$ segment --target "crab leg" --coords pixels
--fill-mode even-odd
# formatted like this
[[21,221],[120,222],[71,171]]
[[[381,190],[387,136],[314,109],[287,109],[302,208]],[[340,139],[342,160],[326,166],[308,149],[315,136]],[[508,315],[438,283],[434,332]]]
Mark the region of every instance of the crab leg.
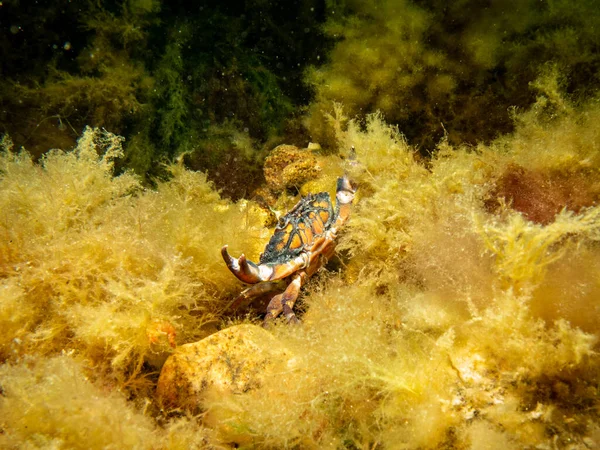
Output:
[[299,295],[300,289],[305,282],[307,277],[305,271],[300,271],[293,275],[291,281],[284,292],[273,297],[267,308],[267,314],[264,320],[263,326],[267,326],[272,321],[283,312],[289,323],[297,323],[298,321],[293,311],[293,307]]
[[309,263],[309,256],[305,253],[301,253],[300,255],[286,263],[280,264],[273,267],[273,273],[270,279],[273,280],[278,280],[283,279],[296,272],[307,267]]
[[240,293],[238,297],[233,300],[227,307],[226,310],[234,310],[239,308],[243,304],[251,301],[255,298],[266,293],[277,290],[277,288],[281,289],[280,281],[273,281],[271,282],[266,282],[254,285],[246,289]]

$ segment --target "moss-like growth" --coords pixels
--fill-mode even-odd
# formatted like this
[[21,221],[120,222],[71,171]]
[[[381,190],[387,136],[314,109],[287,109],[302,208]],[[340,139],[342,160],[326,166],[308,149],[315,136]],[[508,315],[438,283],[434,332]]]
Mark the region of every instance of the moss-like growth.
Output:
[[[11,2],[3,7],[7,23],[25,25],[12,27],[6,43],[0,44],[2,79],[0,83],[0,133],[10,133],[18,147],[25,145],[36,159],[49,148],[71,148],[85,126],[105,127],[126,137],[125,157],[117,169],[132,168],[150,185],[156,177],[166,177],[159,164],[185,153],[200,153],[193,168],[210,172],[210,180],[217,181],[232,159],[242,157],[249,171],[260,172],[261,144],[279,138],[294,121],[295,108],[292,100],[305,102],[308,97],[301,82],[302,66],[310,61],[302,55],[317,54],[318,48],[303,43],[319,41],[320,32],[305,33],[303,23],[313,22],[318,13],[307,3],[284,9],[285,17],[280,16],[282,9],[252,2],[223,5],[213,2],[198,8],[178,3],[164,4],[154,0],[133,0],[125,2],[88,2],[76,9],[66,0],[51,7]],[[212,152],[213,148],[222,146],[223,127],[252,137],[254,144],[240,152],[232,139],[224,152]],[[253,189],[228,191],[220,184],[224,194],[237,199]],[[210,154],[210,161],[201,167],[205,154]],[[252,158],[244,153],[248,149],[253,150]],[[295,55],[289,48],[300,50]],[[282,37],[286,43],[283,51]]]
[[35,448],[61,448],[84,449],[128,448],[149,449],[161,448],[176,449],[202,448],[211,434],[210,430],[204,430],[186,418],[173,421],[160,430],[151,418],[144,414],[142,408],[136,407],[110,385],[98,386],[91,382],[85,371],[86,366],[71,355],[64,355],[50,358],[27,358],[18,364],[0,366],[0,376],[2,380],[2,393],[0,400],[1,423],[3,431],[0,435],[0,444],[4,448],[21,448],[26,445]]
[[[147,417],[135,412],[128,406],[124,397],[117,392],[105,392],[88,381],[80,365],[69,356],[65,355],[49,359],[29,359],[19,365],[13,366],[7,365],[0,367],[3,393],[0,403],[3,419],[3,429],[9,429],[9,433],[2,433],[0,440],[5,448],[13,448],[20,447],[26,442],[39,448],[54,446],[65,448],[105,448],[109,446],[120,446],[149,448],[148,436],[153,430],[152,421]],[[109,429],[113,429],[112,433],[105,433]],[[29,440],[33,434],[37,439]]]
[[315,87],[315,102],[310,105],[307,123],[314,139],[333,147],[330,135],[322,119],[332,108],[332,101],[343,102],[352,116],[381,111],[390,123],[398,124],[413,145],[419,145],[424,152],[431,152],[444,134],[451,144],[486,142],[510,130],[512,124],[506,109],[512,106],[527,107],[535,100],[528,88],[528,83],[533,82],[544,65],[550,63],[558,64],[565,75],[567,90],[584,99],[598,87],[598,79],[594,75],[600,66],[600,60],[595,49],[598,40],[599,18],[593,1],[539,3],[534,1],[467,2],[455,2],[450,6],[443,2],[418,2],[392,0],[365,2],[351,1],[329,2],[329,19],[325,26],[325,33],[337,41],[324,65],[314,67],[307,72],[307,81]]
[[[158,371],[173,346],[199,340],[231,321],[223,309],[242,288],[220,258],[219,247],[228,243],[232,252],[256,260],[271,234],[263,225],[266,215],[255,202],[222,200],[205,175],[178,164],[167,165],[171,178],[145,190],[137,177],[128,172],[114,176],[114,159],[122,154],[122,139],[105,131],[88,128],[73,151],[51,151],[37,164],[25,152],[13,153],[6,138],[0,162],[0,324],[0,398],[1,444],[16,446],[130,446],[166,448],[255,446],[261,448],[479,448],[492,441],[505,448],[566,447],[598,447],[600,299],[597,272],[600,259],[600,208],[594,196],[599,163],[596,130],[589,122],[600,110],[595,100],[578,107],[544,81],[546,91],[531,110],[516,115],[516,132],[478,148],[456,148],[444,140],[432,158],[424,163],[395,127],[386,124],[379,113],[362,122],[346,119],[340,107],[331,119],[340,154],[346,155],[354,145],[356,156],[318,156],[322,175],[300,187],[301,192],[334,189],[333,179],[345,170],[360,187],[350,220],[338,237],[339,272],[321,271],[306,286],[296,308],[305,310],[299,327],[276,322],[270,330],[287,359],[273,362],[249,390],[228,395],[202,388],[199,408],[208,414],[177,420],[178,410],[161,411],[153,396]],[[543,174],[548,181],[590,178],[578,184],[590,200],[576,209],[563,196],[564,208],[535,223],[502,186],[515,166],[525,174]],[[561,190],[551,190],[538,201],[558,209]],[[127,402],[115,390],[127,391]],[[279,205],[291,199],[282,194]],[[82,444],[83,429],[90,434]]]
[[[239,429],[254,437],[255,444],[266,447],[405,448],[477,448],[492,439],[506,448],[521,448],[558,442],[597,445],[597,389],[599,361],[595,353],[599,333],[597,287],[593,273],[600,255],[596,245],[600,235],[599,208],[595,203],[577,213],[564,210],[544,226],[529,221],[509,205],[491,212],[485,205],[505,169],[518,162],[531,171],[539,163],[534,152],[518,138],[536,130],[542,135],[570,133],[572,124],[579,123],[598,107],[592,104],[548,121],[533,114],[520,116],[519,133],[473,151],[451,148],[445,142],[426,169],[396,129],[385,124],[379,115],[369,116],[364,131],[355,120],[336,130],[342,149],[356,145],[356,161],[346,167],[360,184],[361,197],[337,249],[350,255],[341,274],[322,278],[303,299],[307,308],[301,328],[278,326],[273,332],[296,356],[283,377],[279,372],[247,394],[209,399],[206,405],[226,426],[217,428],[224,438],[239,439]],[[547,143],[544,162],[549,174],[565,173],[583,163],[592,172],[599,169],[582,146],[569,165],[563,165],[563,145]],[[571,265],[593,264],[589,269],[557,275]],[[559,291],[569,294],[566,306]]]
[[[46,45],[56,52],[43,68],[33,66],[19,72],[8,71],[0,86],[0,100],[15,116],[6,121],[3,132],[9,132],[13,135],[18,146],[25,145],[37,159],[51,144],[57,148],[68,148],[87,124],[98,127],[104,127],[122,134],[133,126],[138,133],[141,129],[132,124],[147,122],[150,111],[146,104],[153,85],[153,79],[146,71],[143,60],[135,57],[137,47],[145,46],[147,35],[146,29],[152,21],[158,5],[153,1],[141,7],[135,2],[128,2],[115,11],[111,11],[98,4],[88,4],[68,19],[58,18],[44,10],[38,11],[42,16],[47,14],[48,26],[62,26],[53,21],[70,20],[78,24],[61,25],[68,29],[78,28],[79,32],[62,41],[56,36]],[[49,57],[44,55],[31,55],[38,60]]]
[[298,188],[308,181],[317,177],[321,169],[314,154],[308,149],[299,149],[298,147],[287,145],[280,145],[271,151],[265,161],[264,168],[264,174],[267,184],[271,190],[277,193],[281,192],[286,189]]
[[[219,248],[226,241],[233,247],[258,252],[258,245],[247,242],[253,234],[262,235],[263,212],[245,204],[233,205],[220,199],[203,174],[188,171],[177,165],[170,167],[172,181],[158,185],[156,192],[142,190],[139,179],[128,172],[113,178],[113,158],[122,156],[121,137],[89,128],[72,152],[53,151],[45,156],[41,167],[34,164],[26,153],[3,152],[0,203],[5,214],[1,225],[5,236],[0,249],[4,294],[0,310],[0,322],[4,324],[0,350],[2,360],[14,360],[26,353],[54,353],[60,348],[76,348],[122,385],[138,382],[143,362],[157,363],[178,342],[196,339],[208,334],[201,325],[214,319],[223,306],[218,299],[237,288],[220,259]],[[211,249],[204,244],[209,240],[215,243]]]

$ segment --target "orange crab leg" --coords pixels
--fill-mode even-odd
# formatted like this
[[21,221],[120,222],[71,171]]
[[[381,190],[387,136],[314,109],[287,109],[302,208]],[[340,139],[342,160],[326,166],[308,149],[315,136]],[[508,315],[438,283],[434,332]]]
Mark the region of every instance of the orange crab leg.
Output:
[[301,269],[305,268],[309,263],[309,259],[307,253],[302,253],[292,260],[284,264],[280,264],[273,267],[273,272],[271,276],[270,280],[280,280],[285,278]]
[[311,254],[309,266],[305,270],[308,277],[312,276],[317,270],[327,263],[328,260],[330,259],[334,252],[335,246],[333,240],[323,238],[323,239]]
[[243,303],[248,303],[255,298],[259,296],[267,293],[273,291],[280,290],[283,288],[280,281],[274,281],[270,282],[266,282],[254,285],[246,289],[239,294],[237,298],[235,298],[231,304],[227,306],[226,310],[230,309],[233,310],[238,309]]
[[284,292],[273,297],[267,308],[267,314],[264,320],[263,326],[267,326],[278,316],[283,312],[288,322],[297,324],[298,320],[293,312],[293,307],[299,295],[300,289],[305,282],[307,278],[305,271],[300,271],[293,275],[292,279],[288,286]]

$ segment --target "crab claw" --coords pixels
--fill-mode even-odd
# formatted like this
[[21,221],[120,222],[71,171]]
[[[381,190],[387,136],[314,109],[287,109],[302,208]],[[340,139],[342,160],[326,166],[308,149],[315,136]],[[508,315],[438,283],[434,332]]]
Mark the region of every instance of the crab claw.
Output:
[[243,254],[237,259],[230,256],[227,250],[228,246],[226,245],[222,247],[221,252],[223,258],[231,272],[239,279],[244,282],[250,284],[254,284],[263,281],[269,280],[269,274],[262,273],[266,271],[261,269],[262,266],[258,266],[251,261],[247,260],[244,254]]

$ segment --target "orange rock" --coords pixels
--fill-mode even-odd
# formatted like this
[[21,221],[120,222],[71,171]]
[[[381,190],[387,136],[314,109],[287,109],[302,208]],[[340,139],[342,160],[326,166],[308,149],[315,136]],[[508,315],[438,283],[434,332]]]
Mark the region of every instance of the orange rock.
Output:
[[168,358],[163,367],[158,381],[157,392],[158,401],[164,408],[171,409],[177,408],[198,412],[203,409],[203,399],[209,394],[222,396],[242,393],[261,386],[266,374],[271,373],[272,366],[290,361],[291,355],[267,330],[254,325],[244,324],[231,327],[220,331],[198,342],[182,345]]

